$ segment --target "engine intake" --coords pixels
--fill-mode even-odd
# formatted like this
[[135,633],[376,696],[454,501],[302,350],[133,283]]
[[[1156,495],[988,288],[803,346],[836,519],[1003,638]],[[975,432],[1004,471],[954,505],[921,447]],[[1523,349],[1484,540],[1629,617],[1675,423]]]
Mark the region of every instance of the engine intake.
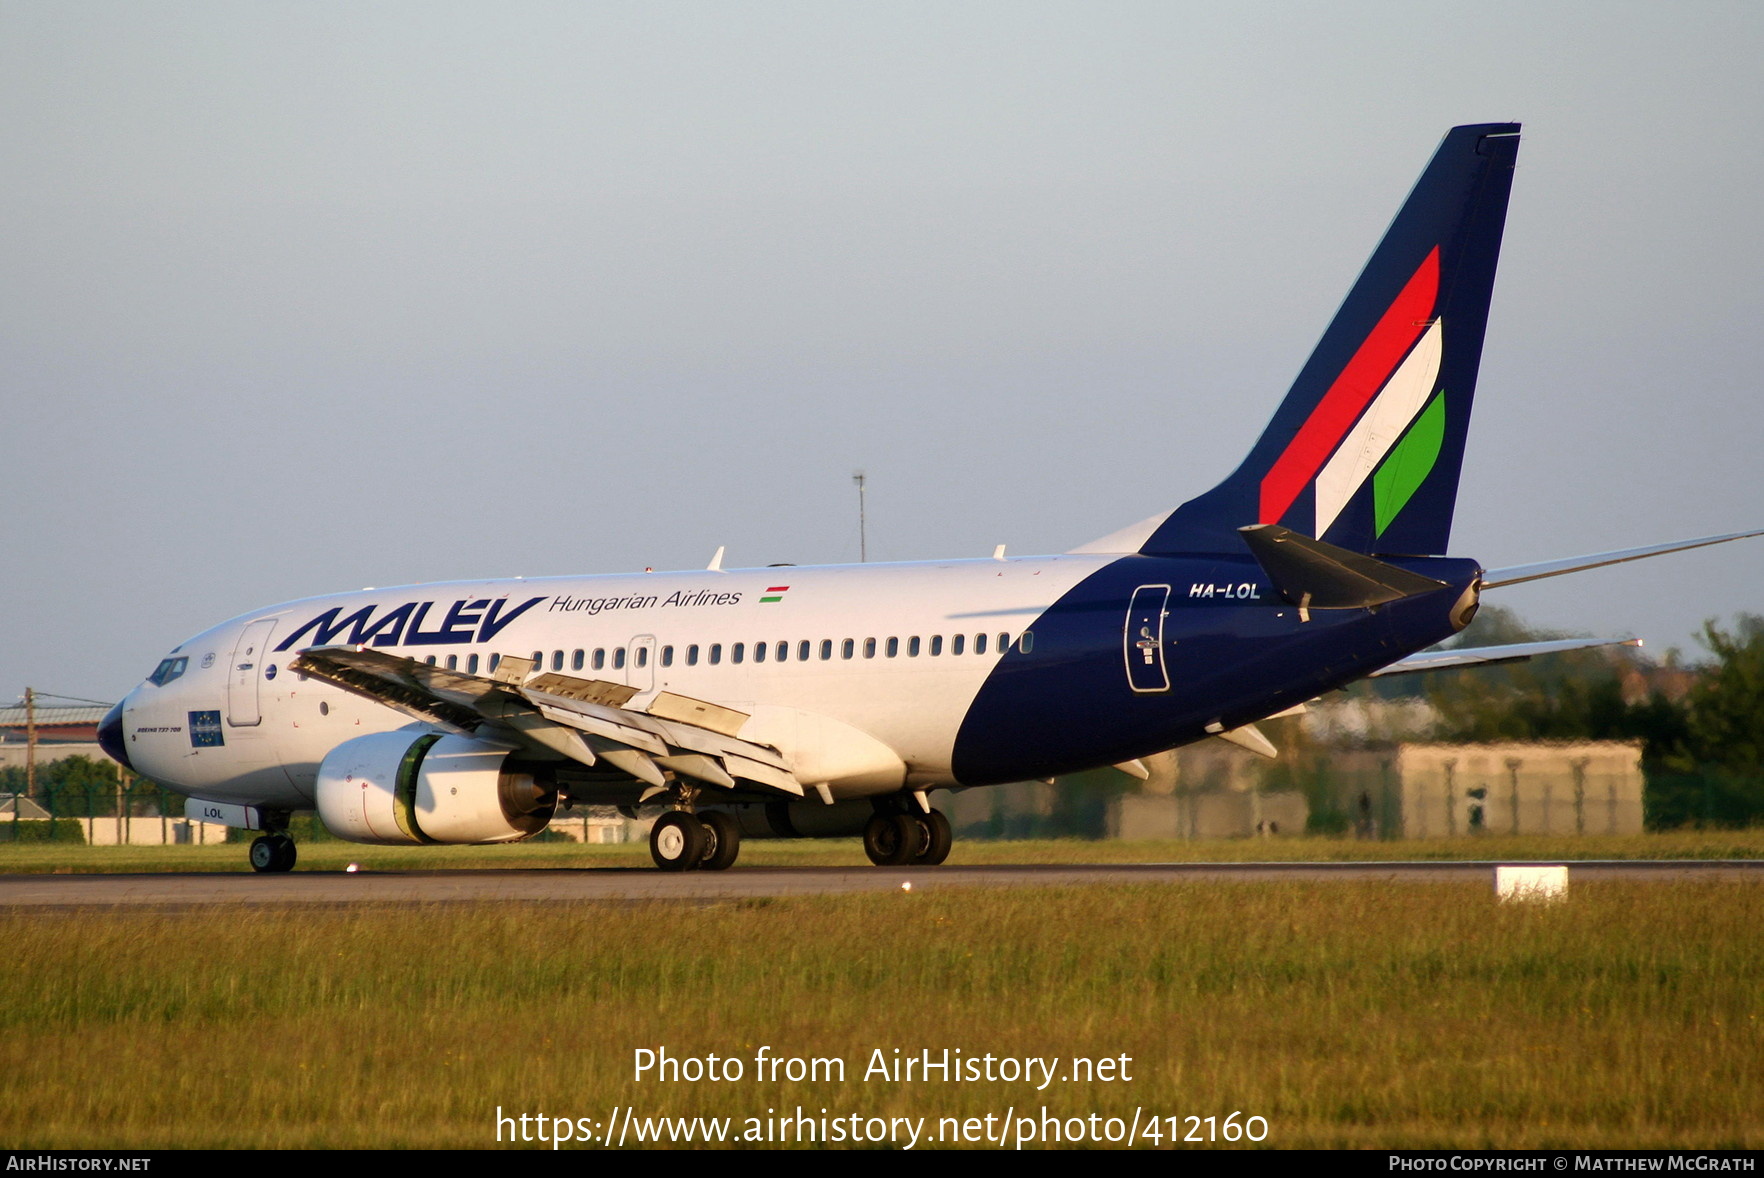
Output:
[[316,801],[321,820],[331,833],[348,841],[384,845],[445,844],[485,844],[521,841],[543,831],[557,810],[557,793],[541,786],[531,774],[509,770],[510,750],[463,736],[403,731],[362,736],[335,747],[319,766]]

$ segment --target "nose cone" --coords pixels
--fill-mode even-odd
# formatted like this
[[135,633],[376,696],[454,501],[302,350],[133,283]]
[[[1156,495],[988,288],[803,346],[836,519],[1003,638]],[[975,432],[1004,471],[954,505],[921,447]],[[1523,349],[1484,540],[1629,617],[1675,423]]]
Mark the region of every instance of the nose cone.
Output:
[[129,760],[123,730],[123,702],[119,702],[108,711],[97,730],[98,742],[106,754],[126,768],[133,772],[133,767]]

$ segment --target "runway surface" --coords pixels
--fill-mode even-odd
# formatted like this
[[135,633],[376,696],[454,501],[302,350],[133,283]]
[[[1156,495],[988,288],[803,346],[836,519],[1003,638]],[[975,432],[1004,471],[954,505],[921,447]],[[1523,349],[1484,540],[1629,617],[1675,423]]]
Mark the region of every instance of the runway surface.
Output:
[[[216,904],[292,905],[305,904],[707,900],[901,890],[907,883],[917,893],[968,887],[1028,888],[1098,884],[1221,884],[1290,881],[1321,882],[1480,883],[1493,888],[1494,862],[1421,862],[980,866],[931,868],[760,868],[674,874],[648,869],[465,870],[412,872],[295,872],[281,875],[225,873],[38,875],[0,875],[0,909],[90,907],[182,908]],[[1764,883],[1764,861],[1726,860],[1569,862],[1569,883],[1614,880],[1651,883],[1709,881]]]

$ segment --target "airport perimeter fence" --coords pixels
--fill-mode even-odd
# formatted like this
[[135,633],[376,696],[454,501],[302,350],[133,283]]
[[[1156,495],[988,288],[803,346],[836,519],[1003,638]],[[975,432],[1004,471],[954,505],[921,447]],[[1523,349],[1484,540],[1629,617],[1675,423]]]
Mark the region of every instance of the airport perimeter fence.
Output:
[[[0,845],[50,843],[117,846],[200,845],[249,842],[261,832],[189,820],[183,816],[185,798],[145,780],[127,791],[119,803],[114,791],[67,791],[22,798],[0,792]],[[559,815],[535,841],[606,843],[635,841],[629,823],[606,807],[581,808]],[[338,842],[313,813],[297,813],[289,823],[288,832],[302,843]]]
[[[37,790],[27,789],[23,770],[0,770],[0,845],[53,843],[95,845],[197,845],[251,842],[260,832],[189,820],[185,816],[186,798],[150,779],[135,777],[94,761],[84,765],[51,764],[40,769]],[[536,840],[601,843],[636,841],[645,835],[609,807],[594,806],[562,811]],[[287,829],[298,840],[305,843],[338,841],[312,812],[294,814]]]
[[[39,768],[36,790],[27,789],[23,770],[0,769],[0,843],[53,843],[119,845],[193,844],[249,842],[257,833],[184,819],[186,798],[151,780],[122,772],[114,765],[77,757]],[[985,841],[1039,838],[1101,839],[1115,834],[1110,811],[1135,785],[1108,775],[1085,775],[1062,779],[1056,788],[1032,782],[955,795],[943,802],[963,837]],[[1643,810],[1647,830],[1744,828],[1764,823],[1764,774],[1698,766],[1694,771],[1667,772],[1655,767],[1644,769]],[[546,841],[623,842],[642,836],[608,807],[582,807],[561,814],[541,839]],[[1287,834],[1347,834],[1356,830],[1355,815],[1341,809],[1338,789],[1322,788],[1328,781],[1292,781],[1307,795],[1309,815],[1282,829]],[[313,813],[295,814],[289,830],[299,841],[336,841]],[[1394,837],[1401,823],[1381,813],[1372,837]]]
[[112,784],[73,786],[60,782],[32,791],[0,792],[0,843],[73,843],[103,845],[165,845],[229,841],[227,829],[188,821],[183,816],[185,799],[155,782],[139,778],[125,778]]

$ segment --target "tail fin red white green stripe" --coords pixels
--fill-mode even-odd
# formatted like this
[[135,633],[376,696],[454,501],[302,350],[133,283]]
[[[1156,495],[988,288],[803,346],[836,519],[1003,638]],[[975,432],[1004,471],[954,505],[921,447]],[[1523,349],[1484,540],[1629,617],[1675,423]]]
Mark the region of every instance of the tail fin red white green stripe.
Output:
[[1361,553],[1440,554],[1446,549],[1519,137],[1516,123],[1455,127],[1445,138],[1267,428],[1243,464],[1219,486],[1178,509],[1156,526],[1139,550],[1150,553],[1242,552],[1236,529],[1252,524],[1275,524]]

